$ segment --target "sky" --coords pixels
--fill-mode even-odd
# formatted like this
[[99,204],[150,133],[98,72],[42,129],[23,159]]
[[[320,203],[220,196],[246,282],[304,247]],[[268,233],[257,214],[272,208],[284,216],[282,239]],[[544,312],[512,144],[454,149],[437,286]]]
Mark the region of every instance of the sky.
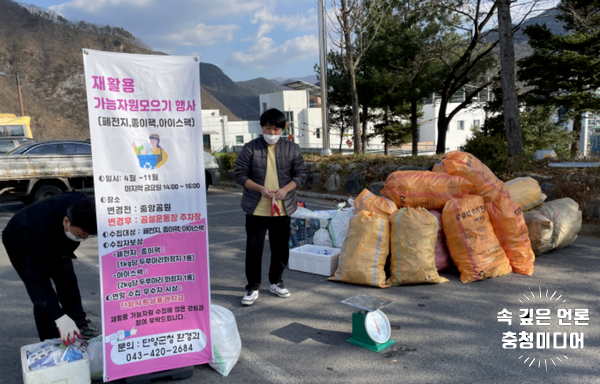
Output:
[[79,21],[124,28],[155,50],[174,55],[200,55],[200,61],[217,65],[234,81],[242,81],[260,77],[271,79],[278,77],[290,78],[314,75],[314,66],[318,61],[317,0],[69,0],[29,0],[25,3],[55,11],[71,21]]

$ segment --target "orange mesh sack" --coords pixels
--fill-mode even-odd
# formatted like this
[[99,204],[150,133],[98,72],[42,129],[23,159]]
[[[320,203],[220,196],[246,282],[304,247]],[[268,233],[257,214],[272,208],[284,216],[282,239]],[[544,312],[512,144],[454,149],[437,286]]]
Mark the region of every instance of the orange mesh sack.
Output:
[[367,189],[364,189],[354,201],[355,213],[357,213],[361,210],[363,210],[379,214],[386,219],[397,210],[396,204],[392,201],[385,197],[379,196],[376,195]]
[[384,269],[389,251],[389,239],[390,233],[388,220],[374,213],[362,210],[357,213],[351,220],[348,235],[341,248],[337,270],[334,275],[327,280],[385,288],[390,286],[386,281],[386,275]]
[[452,259],[460,273],[460,280],[464,283],[505,275],[511,272],[509,261],[495,234],[487,213],[484,207],[483,198],[475,195],[466,195],[461,198],[448,201],[442,213],[443,226],[447,245]]
[[421,207],[431,210],[442,210],[447,201],[454,198],[459,198],[466,194],[471,193],[474,187],[472,183],[463,178],[442,173],[437,173],[426,171],[396,171],[389,175],[382,191],[382,195],[393,201],[399,208],[410,207]]
[[546,195],[541,192],[541,188],[537,180],[530,177],[522,177],[506,182],[506,187],[509,193],[511,200],[520,205],[521,205],[523,211],[528,211],[544,203],[547,197]]
[[500,196],[491,203],[485,203],[485,208],[488,213],[494,232],[507,256],[514,272],[526,275],[533,275],[535,257],[528,234],[528,229],[523,216],[522,207],[507,197]]
[[386,281],[395,286],[407,284],[426,283],[441,283],[449,280],[439,277],[436,267],[435,251],[438,234],[438,219],[424,208],[405,207],[395,212],[389,219],[391,226],[391,261],[390,265],[391,277]]
[[450,151],[434,164],[433,168],[433,172],[444,173],[462,177],[468,180],[474,184],[473,194],[484,197],[484,202],[492,202],[498,195],[502,194],[510,197],[504,183],[496,177],[496,175],[484,164],[474,156],[468,153],[459,151]]

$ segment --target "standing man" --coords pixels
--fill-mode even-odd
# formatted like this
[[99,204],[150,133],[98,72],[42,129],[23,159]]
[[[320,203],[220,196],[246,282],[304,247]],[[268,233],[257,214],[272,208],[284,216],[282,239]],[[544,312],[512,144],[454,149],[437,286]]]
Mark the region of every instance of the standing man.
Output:
[[[94,200],[80,193],[67,193],[56,197],[46,199],[24,208],[13,216],[2,233],[2,240],[11,262],[25,286],[34,307],[34,317],[40,340],[59,338],[67,345],[75,341],[76,336],[87,338],[95,337],[99,334],[98,329],[87,319],[82,304],[76,276],[73,267],[74,252],[82,241],[97,234],[96,214]],[[56,291],[52,285],[53,281]]]
[[235,172],[236,182],[244,187],[241,205],[246,214],[246,231],[247,235],[246,256],[246,275],[247,279],[246,294],[242,300],[242,305],[252,305],[259,295],[258,289],[261,283],[262,257],[266,233],[268,229],[271,254],[271,260],[269,272],[270,290],[275,295],[285,298],[290,297],[290,293],[284,286],[282,276],[289,259],[290,216],[297,210],[296,190],[306,179],[306,170],[299,146],[291,141],[280,140],[282,131],[287,124],[283,113],[276,109],[269,109],[262,114],[260,120],[263,136],[251,141],[244,146],[236,161]]

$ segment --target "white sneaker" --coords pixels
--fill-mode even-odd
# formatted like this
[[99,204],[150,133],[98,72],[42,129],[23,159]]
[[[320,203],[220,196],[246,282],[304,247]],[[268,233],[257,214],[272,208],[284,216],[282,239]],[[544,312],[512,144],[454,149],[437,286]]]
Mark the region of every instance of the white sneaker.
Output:
[[271,284],[270,287],[270,292],[280,297],[285,298],[290,297],[290,292],[284,287],[283,283],[278,283],[280,284]]
[[257,298],[258,298],[259,294],[258,290],[248,290],[243,298],[241,302],[241,304],[247,306],[252,305]]

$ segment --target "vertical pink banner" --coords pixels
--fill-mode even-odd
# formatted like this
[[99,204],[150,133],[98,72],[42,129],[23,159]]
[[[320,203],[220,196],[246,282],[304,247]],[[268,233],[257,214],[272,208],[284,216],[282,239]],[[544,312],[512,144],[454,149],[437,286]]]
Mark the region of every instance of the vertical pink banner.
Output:
[[102,256],[102,276],[105,326],[106,372],[122,372],[123,377],[193,365],[211,358],[209,323],[209,293],[206,288],[205,279],[207,275],[206,235],[205,218],[199,222],[182,225],[171,225],[167,227],[181,232],[158,234],[144,240],[144,245],[119,249]]
[[83,50],[91,138],[99,244],[105,382],[155,372],[206,363],[212,358],[210,327],[210,283],[206,213],[206,186],[202,140],[199,63],[199,57],[186,57],[125,54]]

